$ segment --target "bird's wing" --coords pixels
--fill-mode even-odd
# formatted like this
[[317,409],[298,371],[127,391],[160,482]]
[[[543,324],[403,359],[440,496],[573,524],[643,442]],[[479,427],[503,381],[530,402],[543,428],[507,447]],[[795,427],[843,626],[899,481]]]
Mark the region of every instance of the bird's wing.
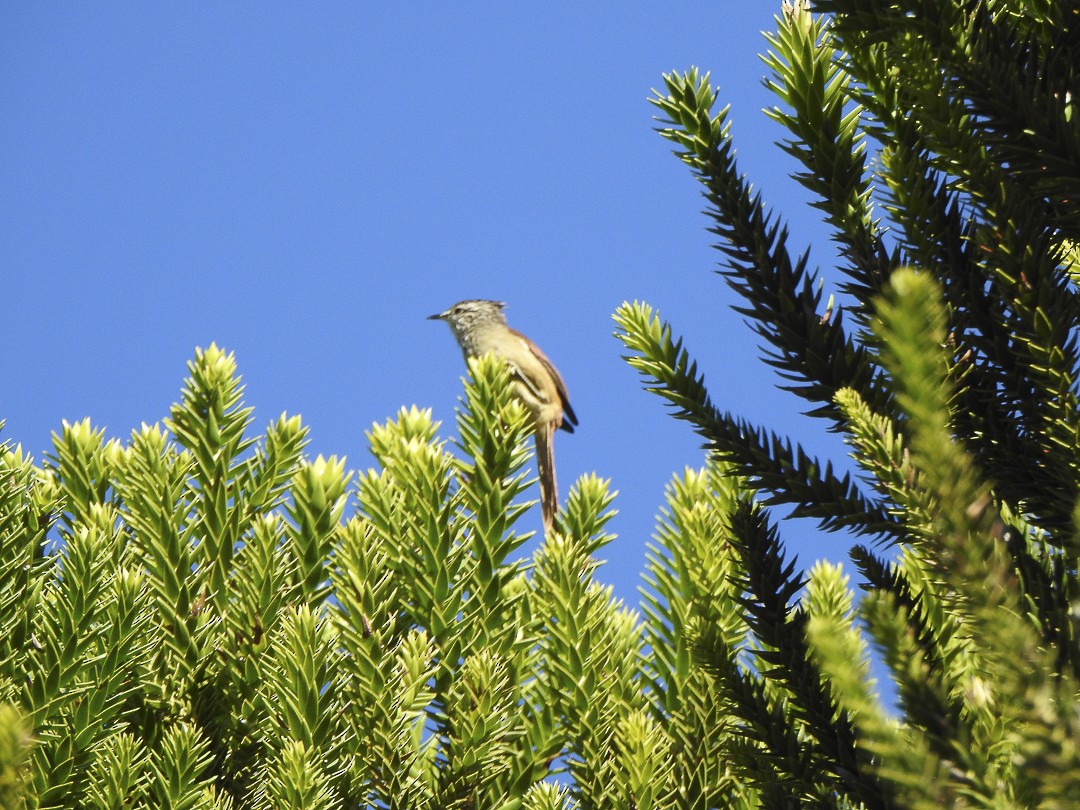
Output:
[[[526,336],[515,330],[509,330],[524,343],[529,351],[537,358],[554,382],[563,412],[565,420],[563,428],[569,432],[573,432],[572,427],[578,425],[578,420],[570,404],[568,394],[565,383],[559,372],[548,358],[536,344]],[[525,383],[536,396],[542,400],[544,399],[543,392],[539,391],[529,380],[525,379]],[[521,375],[524,379],[527,375]]]

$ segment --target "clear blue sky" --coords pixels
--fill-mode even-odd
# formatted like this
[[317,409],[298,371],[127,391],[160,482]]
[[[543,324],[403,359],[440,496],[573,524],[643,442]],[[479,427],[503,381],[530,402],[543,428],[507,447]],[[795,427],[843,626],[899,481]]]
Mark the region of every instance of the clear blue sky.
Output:
[[[647,97],[668,69],[707,68],[730,104],[741,167],[790,222],[796,246],[815,241],[814,261],[831,261],[826,232],[787,173],[797,169],[773,142],[784,134],[759,111],[775,101],[762,86],[764,37],[779,3],[383,3],[367,2],[77,3],[11,1],[0,7],[0,261],[3,277],[1,435],[40,457],[63,419],[88,417],[114,437],[166,416],[195,348],[215,342],[235,352],[260,429],[283,411],[302,414],[312,436],[309,453],[346,455],[351,469],[372,464],[362,433],[406,405],[431,406],[449,434],[464,365],[447,327],[423,318],[464,297],[507,300],[510,323],[535,339],[562,371],[582,425],[574,436],[559,435],[556,448],[561,488],[593,470],[619,490],[616,540],[599,575],[633,604],[664,486],[675,471],[703,464],[699,441],[686,424],[673,421],[621,358],[610,315],[623,300],[644,299],[658,308],[686,338],[719,404],[840,459],[844,447],[818,423],[799,416],[800,401],[779,391],[750,331],[729,308],[734,298],[720,278],[698,187],[657,134]],[[787,520],[782,530],[805,566],[820,557],[844,559],[848,541]]]

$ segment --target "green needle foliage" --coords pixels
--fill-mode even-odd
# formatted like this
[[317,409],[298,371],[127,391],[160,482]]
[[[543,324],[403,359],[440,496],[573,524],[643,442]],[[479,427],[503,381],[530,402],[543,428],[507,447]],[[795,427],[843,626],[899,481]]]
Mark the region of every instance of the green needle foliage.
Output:
[[298,418],[283,416],[255,435],[233,357],[212,345],[192,360],[181,396],[163,424],[141,426],[126,443],[107,439],[87,421],[64,425],[40,468],[9,443],[0,452],[0,807],[397,808],[660,807],[670,791],[667,729],[648,698],[641,621],[592,578],[598,552],[614,538],[603,529],[613,512],[606,482],[583,477],[568,495],[558,529],[528,556],[519,520],[529,509],[531,427],[528,414],[512,396],[507,368],[488,357],[471,364],[453,446],[441,439],[430,413],[411,407],[367,434],[378,467],[356,475],[339,458],[305,458],[306,432]]
[[[673,477],[648,552],[640,609],[624,605],[597,576],[614,499],[605,481],[586,475],[573,486],[549,536],[537,539],[520,527],[532,494],[529,414],[512,398],[508,369],[488,356],[471,362],[452,442],[427,411],[408,407],[367,433],[375,468],[350,471],[344,458],[307,458],[301,419],[284,415],[256,434],[233,357],[214,346],[197,352],[169,417],[117,441],[85,421],[63,425],[40,465],[10,443],[0,444],[0,808],[342,808],[552,810],[707,810],[711,808],[1080,807],[1080,581],[1080,480],[1077,333],[1080,12],[1071,4],[1016,0],[939,3],[822,0],[785,6],[765,59],[788,152],[838,246],[836,289],[828,299],[805,251],[792,251],[784,224],[741,175],[719,93],[697,70],[665,77],[661,131],[702,184],[727,279],[785,386],[850,444],[850,462],[813,458],[797,442],[722,410],[682,340],[646,303],[626,304],[615,315],[629,363],[707,443],[706,466]],[[844,565],[820,561],[804,572],[785,548],[774,507],[867,542],[850,551],[864,593],[858,600]],[[892,681],[895,705],[884,703],[871,674],[874,659]]]
[[[845,435],[860,475],[842,474],[789,440],[717,408],[697,364],[669,325],[644,303],[623,305],[615,317],[632,366],[707,443],[714,475],[742,476],[735,507],[720,508],[707,563],[652,580],[645,611],[659,651],[674,641],[707,674],[723,710],[717,727],[738,732],[721,757],[751,805],[846,807],[1073,807],[1080,803],[1077,607],[1078,446],[1076,241],[1080,140],[1074,102],[1080,86],[1080,13],[1074,5],[1031,2],[897,3],[822,1],[786,4],[765,59],[780,106],[767,112],[789,133],[781,147],[800,163],[794,177],[809,190],[837,246],[839,279],[829,300],[805,250],[795,254],[782,221],[738,170],[727,114],[705,74],[670,74],[653,100],[662,114],[661,132],[702,185],[726,280],[742,299],[737,309],[766,341],[765,360],[828,427]],[[803,576],[788,557],[767,508],[776,505],[876,543],[851,551],[866,592],[856,608],[846,572],[821,562]],[[729,558],[725,611],[688,623],[683,588],[720,558]],[[897,687],[898,708],[883,706],[869,672],[869,645],[875,646]],[[669,652],[650,662],[665,685],[676,681]],[[676,566],[668,533],[652,559]],[[702,807],[736,804],[733,792]],[[651,628],[668,618],[666,634]]]

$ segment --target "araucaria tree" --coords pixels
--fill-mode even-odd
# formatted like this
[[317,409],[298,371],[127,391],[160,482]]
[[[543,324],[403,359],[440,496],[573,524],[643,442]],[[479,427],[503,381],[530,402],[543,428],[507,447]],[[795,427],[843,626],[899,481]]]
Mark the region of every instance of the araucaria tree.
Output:
[[[522,555],[529,420],[509,394],[507,370],[489,357],[472,362],[452,445],[426,412],[410,408],[368,432],[378,469],[353,475],[340,459],[306,459],[300,419],[284,416],[254,436],[233,358],[215,347],[198,352],[170,417],[119,442],[85,423],[65,424],[40,466],[9,443],[0,448],[0,808],[467,808],[1080,807],[1080,581],[1080,427],[1077,344],[1080,225],[1080,8],[1073,2],[823,0],[784,7],[766,59],[789,152],[840,250],[830,296],[738,169],[718,91],[697,71],[669,75],[656,99],[664,135],[703,185],[727,280],[789,390],[849,443],[859,474],[841,474],[790,440],[720,409],[681,340],[646,304],[624,305],[615,316],[631,364],[707,442],[707,465],[672,480],[649,557],[640,613],[624,607],[594,577],[612,497],[596,477],[578,481],[550,533],[529,558]],[[851,555],[865,592],[858,604],[842,566],[819,562],[804,574],[785,553],[774,507],[860,538]],[[895,683],[897,706],[884,706],[869,676],[871,644]]]
[[[626,306],[617,315],[633,364],[702,436],[725,469],[745,475],[759,502],[743,504],[726,518],[737,555],[739,613],[754,641],[722,632],[723,623],[698,618],[689,646],[718,689],[728,727],[738,735],[727,760],[765,806],[1080,807],[1080,650],[1077,638],[1080,466],[1077,335],[1080,220],[1080,6],[1074,3],[821,0],[814,8],[787,5],[766,59],[781,106],[770,113],[791,133],[783,148],[802,165],[796,178],[812,193],[839,248],[837,296],[826,303],[805,255],[792,253],[784,226],[741,177],[717,94],[697,72],[666,76],[666,90],[654,99],[665,121],[662,131],[703,186],[728,281],[745,302],[739,309],[768,344],[767,358],[814,415],[845,436],[863,473],[856,481],[802,451],[798,445],[716,408],[684,347],[645,306]],[[811,570],[801,602],[792,603],[804,581],[786,560],[766,506],[785,505],[829,530],[845,530],[867,538],[851,555],[867,586],[857,614],[897,682],[900,714],[886,712],[867,684],[865,647],[840,570],[825,564]]]

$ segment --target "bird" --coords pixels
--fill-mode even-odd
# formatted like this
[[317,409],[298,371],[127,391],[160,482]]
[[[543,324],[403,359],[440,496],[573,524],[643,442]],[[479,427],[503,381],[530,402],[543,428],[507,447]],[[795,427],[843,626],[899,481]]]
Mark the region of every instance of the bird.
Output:
[[546,537],[551,532],[558,507],[558,499],[553,445],[554,433],[558,428],[572,434],[579,421],[570,404],[565,382],[553,364],[532,340],[508,326],[504,312],[505,302],[480,299],[466,299],[458,302],[445,311],[428,316],[428,320],[441,320],[448,324],[466,359],[490,353],[503,360],[509,368],[516,396],[532,416],[541,496],[541,513]]

